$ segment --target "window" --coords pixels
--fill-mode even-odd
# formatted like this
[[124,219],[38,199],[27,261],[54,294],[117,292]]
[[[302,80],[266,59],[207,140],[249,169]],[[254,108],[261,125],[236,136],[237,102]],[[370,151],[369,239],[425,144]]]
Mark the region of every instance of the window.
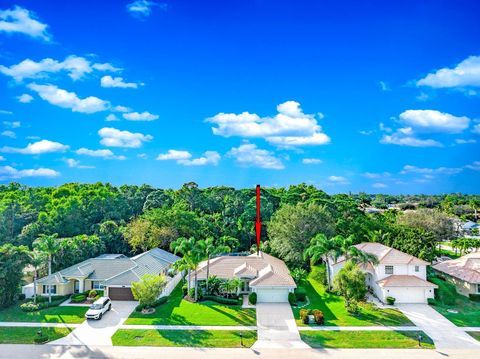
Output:
[[[49,286],[47,285],[43,285],[43,294],[48,294],[49,292]],[[51,294],[56,294],[56,285],[52,285],[51,288]]]
[[419,272],[419,267],[417,264],[415,267],[415,272]]
[[394,267],[389,265],[388,265],[386,266],[385,267],[385,274],[393,274],[394,270]]
[[92,281],[92,289],[98,290],[102,290],[104,289],[104,285],[103,282],[97,281]]
[[480,284],[477,284],[477,293],[480,293]]

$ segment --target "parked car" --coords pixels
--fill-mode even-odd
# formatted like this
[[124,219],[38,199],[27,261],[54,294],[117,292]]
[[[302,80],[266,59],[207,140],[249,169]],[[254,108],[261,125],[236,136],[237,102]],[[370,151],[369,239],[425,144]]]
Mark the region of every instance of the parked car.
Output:
[[104,313],[110,310],[112,304],[110,298],[106,297],[102,297],[97,300],[91,305],[89,310],[86,312],[85,317],[88,319],[101,319]]

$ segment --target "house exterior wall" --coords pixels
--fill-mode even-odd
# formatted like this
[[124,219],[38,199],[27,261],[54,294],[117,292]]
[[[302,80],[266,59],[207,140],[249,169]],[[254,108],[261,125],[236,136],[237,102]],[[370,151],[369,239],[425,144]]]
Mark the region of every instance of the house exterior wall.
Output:
[[[54,295],[65,295],[72,294],[73,292],[73,283],[74,282],[70,281],[68,283],[64,284],[56,284],[56,294]],[[37,284],[37,295],[41,295],[48,296],[48,294],[47,293],[43,294],[43,284]]]
[[377,281],[385,278],[391,275],[385,273],[385,267],[390,265],[393,266],[393,275],[413,275],[418,277],[421,279],[426,280],[426,265],[419,265],[419,272],[415,272],[415,265],[404,264],[402,265],[396,264],[382,263],[374,267]]
[[468,297],[470,293],[471,294],[478,293],[477,288],[477,284],[467,282],[457,278],[451,276],[443,272],[438,271],[434,271],[437,273],[444,277],[445,277],[446,281],[447,281],[455,285],[457,292],[460,294]]

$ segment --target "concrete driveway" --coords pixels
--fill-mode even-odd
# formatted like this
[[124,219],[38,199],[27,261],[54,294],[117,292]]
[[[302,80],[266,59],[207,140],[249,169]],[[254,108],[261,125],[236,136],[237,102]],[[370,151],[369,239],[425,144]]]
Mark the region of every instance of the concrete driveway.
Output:
[[135,301],[112,301],[112,309],[104,314],[101,320],[87,320],[65,337],[49,343],[51,345],[80,345],[93,346],[112,345],[111,337],[124,322],[133,311],[138,303]]
[[251,347],[255,349],[262,348],[309,348],[309,346],[302,341],[301,341],[299,333],[290,305],[287,303],[259,303],[256,305],[257,329],[258,341]]
[[424,331],[434,342],[437,349],[480,349],[480,342],[479,342],[470,336],[463,330],[455,325],[427,304],[399,304],[395,306],[404,313],[419,329]]

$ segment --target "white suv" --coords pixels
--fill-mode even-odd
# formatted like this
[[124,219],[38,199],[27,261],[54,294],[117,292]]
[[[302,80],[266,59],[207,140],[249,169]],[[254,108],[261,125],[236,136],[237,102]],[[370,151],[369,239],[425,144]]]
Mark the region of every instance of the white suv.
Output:
[[91,305],[89,310],[86,312],[85,317],[88,319],[101,319],[104,313],[110,310],[112,305],[111,302],[110,298],[106,297],[102,297],[97,300]]

